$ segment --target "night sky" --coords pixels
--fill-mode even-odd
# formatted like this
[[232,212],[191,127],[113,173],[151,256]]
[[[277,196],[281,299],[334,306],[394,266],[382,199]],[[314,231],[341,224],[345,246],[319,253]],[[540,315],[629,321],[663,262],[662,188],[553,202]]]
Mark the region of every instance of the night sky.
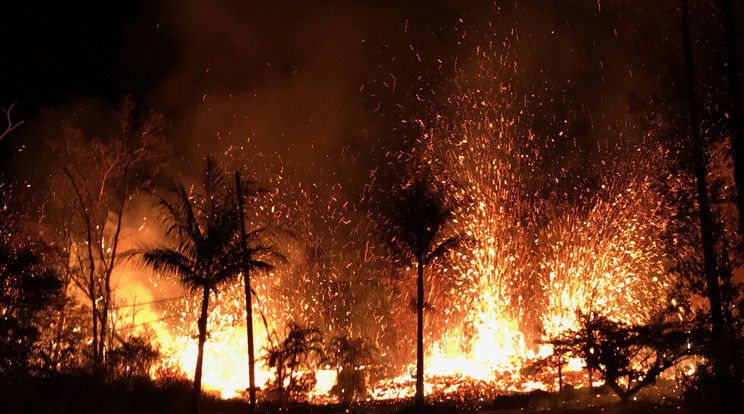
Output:
[[675,17],[655,11],[642,12],[619,2],[568,1],[500,2],[471,2],[429,1],[425,8],[415,1],[264,2],[140,0],[116,2],[13,1],[3,8],[1,53],[4,58],[0,83],[0,103],[4,107],[18,100],[13,116],[27,123],[0,144],[2,169],[24,176],[34,176],[27,158],[10,156],[22,148],[31,159],[43,159],[46,145],[57,137],[63,120],[89,125],[111,110],[123,95],[132,93],[141,110],[162,112],[170,124],[166,133],[185,169],[208,153],[220,154],[236,144],[261,155],[276,154],[300,170],[324,170],[363,183],[388,152],[408,148],[416,137],[400,120],[432,117],[454,89],[450,81],[456,71],[470,71],[479,64],[468,60],[478,43],[506,62],[518,62],[519,72],[511,86],[524,97],[525,111],[534,114],[528,126],[552,135],[563,129],[572,145],[584,151],[614,145],[633,119],[628,110],[631,92],[643,98],[658,89],[658,74],[646,62],[634,61],[639,54],[638,31],[644,19],[655,19],[660,36],[675,34]]
[[[177,151],[200,157],[214,148],[211,142],[231,133],[242,135],[237,144],[255,135],[274,143],[260,149],[271,152],[301,145],[301,151],[320,142],[325,152],[338,152],[339,140],[347,140],[370,127],[369,115],[359,91],[364,84],[375,80],[383,60],[390,60],[398,51],[387,51],[391,47],[406,51],[405,31],[418,25],[417,30],[432,32],[418,41],[425,47],[438,44],[442,25],[453,25],[461,11],[433,2],[423,11],[412,2],[320,2],[284,2],[280,5],[268,2],[136,1],[91,4],[87,2],[17,1],[5,7],[2,17],[2,55],[6,57],[0,82],[0,97],[3,108],[18,100],[13,119],[24,119],[28,125],[2,143],[2,168],[8,168],[11,153],[19,147],[49,142],[54,132],[35,126],[70,117],[92,118],[80,114],[87,111],[100,112],[99,105],[113,105],[125,94],[132,94],[142,107],[165,113],[172,127],[168,132]],[[237,125],[235,118],[246,119]]]
[[98,3],[94,2],[16,1],[9,2],[3,7],[2,22],[2,35],[5,40],[0,47],[4,57],[2,84],[2,97],[19,101],[19,116],[30,115],[43,107],[63,104],[68,98],[86,96],[116,101],[122,93],[131,93],[139,97],[145,96],[172,68],[176,62],[178,52],[175,40],[159,24],[160,7],[155,2],[135,1]]

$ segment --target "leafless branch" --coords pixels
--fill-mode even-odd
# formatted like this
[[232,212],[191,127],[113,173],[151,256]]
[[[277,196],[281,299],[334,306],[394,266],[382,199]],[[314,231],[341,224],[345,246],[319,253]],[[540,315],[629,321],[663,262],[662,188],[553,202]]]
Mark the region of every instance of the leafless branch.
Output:
[[20,121],[13,124],[11,118],[10,112],[16,104],[18,102],[14,102],[7,108],[2,108],[2,110],[5,114],[7,119],[7,126],[4,132],[0,133],[0,141],[7,135],[18,127],[25,123],[24,121]]

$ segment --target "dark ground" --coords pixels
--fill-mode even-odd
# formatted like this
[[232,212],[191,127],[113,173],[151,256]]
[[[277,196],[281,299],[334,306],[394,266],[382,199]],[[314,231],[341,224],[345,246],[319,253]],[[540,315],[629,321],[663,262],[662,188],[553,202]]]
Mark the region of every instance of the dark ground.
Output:
[[[119,414],[173,414],[187,412],[191,383],[182,379],[173,379],[157,382],[145,379],[109,384],[102,383],[91,376],[68,376],[47,377],[0,387],[0,411],[6,414],[25,413],[73,414],[84,413]],[[556,393],[537,391],[507,395],[474,401],[456,401],[448,400],[428,406],[422,411],[412,409],[410,400],[384,401],[359,403],[348,406],[337,404],[322,405],[294,404],[283,407],[267,404],[259,406],[259,413],[317,413],[321,414],[350,413],[366,414],[419,413],[449,414],[460,413],[489,413],[510,414],[517,413],[608,414],[621,414],[630,413],[689,414],[710,411],[684,408],[680,401],[667,399],[662,402],[634,401],[624,405],[617,403],[617,398],[605,391],[589,400],[586,396],[582,396],[579,389],[568,402],[559,402]],[[248,411],[248,404],[241,399],[225,400],[206,394],[202,398],[202,414],[244,413]]]

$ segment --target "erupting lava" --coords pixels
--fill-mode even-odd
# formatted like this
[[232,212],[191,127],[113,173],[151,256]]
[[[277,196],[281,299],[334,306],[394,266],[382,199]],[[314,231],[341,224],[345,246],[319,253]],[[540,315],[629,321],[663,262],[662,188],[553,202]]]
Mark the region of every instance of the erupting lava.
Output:
[[[555,142],[568,139],[561,130],[556,137],[535,137],[529,127],[530,118],[519,104],[527,99],[515,96],[508,83],[492,71],[480,71],[481,76],[456,78],[458,94],[450,97],[440,113],[435,114],[412,155],[429,164],[461,207],[451,229],[474,240],[470,249],[459,251],[447,265],[431,269],[427,278],[426,355],[427,393],[456,393],[460,384],[479,383],[503,391],[554,390],[556,379],[526,375],[522,369],[553,351],[540,341],[576,326],[576,310],[594,310],[629,323],[643,323],[660,305],[670,286],[664,248],[665,224],[674,213],[673,205],[662,198],[656,188],[662,179],[668,154],[661,147],[635,148],[621,157],[610,151],[592,155],[602,159],[580,173],[546,163],[545,155],[559,146]],[[203,380],[206,388],[221,391],[224,398],[240,395],[248,385],[242,278],[234,285],[222,290],[210,314]],[[179,317],[161,322],[155,331],[169,358],[165,363],[191,376],[196,352],[194,304],[187,298],[169,305],[165,315]],[[291,304],[268,300],[276,292],[263,281],[257,285],[258,302],[254,301],[256,350],[266,349],[270,340],[265,330],[279,331],[288,314],[308,309],[293,309]],[[397,378],[372,384],[372,399],[413,396],[413,361],[395,361],[403,370]],[[409,311],[396,292],[383,292],[388,298],[383,305],[400,310],[384,312],[376,323],[410,336],[406,321],[389,316]],[[332,367],[317,374],[318,383],[312,395],[319,399],[327,395],[336,378]],[[258,385],[265,388],[272,376],[264,361],[257,361]],[[278,287],[282,279],[303,277],[285,271],[263,278]],[[297,300],[323,309],[323,296]],[[478,49],[479,68],[492,64],[483,51]],[[380,354],[387,355],[391,344],[377,343]],[[582,368],[578,361],[570,362],[567,369],[576,371]],[[333,273],[334,277],[354,279],[349,275]],[[357,256],[367,258],[367,247]]]

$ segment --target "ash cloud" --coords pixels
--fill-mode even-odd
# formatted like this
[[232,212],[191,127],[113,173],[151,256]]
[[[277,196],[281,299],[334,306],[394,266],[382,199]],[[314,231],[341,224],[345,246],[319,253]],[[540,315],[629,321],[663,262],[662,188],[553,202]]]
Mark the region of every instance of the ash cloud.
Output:
[[208,153],[222,153],[232,145],[245,146],[267,155],[277,153],[306,169],[336,169],[344,147],[357,145],[374,123],[374,114],[368,111],[359,91],[362,85],[374,76],[376,54],[368,44],[391,43],[402,29],[400,20],[371,4],[339,2],[321,3],[294,2],[282,3],[207,2],[195,0],[165,3],[164,10],[167,25],[181,44],[180,68],[165,80],[148,100],[151,106],[161,108],[172,116],[174,141],[194,160]]
[[[657,87],[654,73],[650,73],[636,58],[637,12],[622,2],[517,2],[509,4],[480,2],[458,5],[433,1],[425,10],[413,2],[285,2],[279,3],[189,0],[165,2],[162,8],[163,24],[178,44],[179,58],[174,71],[148,96],[147,105],[164,111],[174,124],[169,136],[188,161],[198,160],[208,153],[221,154],[236,145],[264,155],[281,154],[283,159],[303,171],[334,171],[358,181],[368,179],[368,172],[382,156],[371,152],[406,147],[410,132],[401,128],[400,118],[424,116],[416,106],[416,95],[435,100],[446,95],[446,85],[455,65],[467,64],[461,54],[468,37],[478,32],[509,43],[492,51],[519,63],[515,78],[533,116],[537,134],[554,135],[564,130],[581,152],[619,145],[618,139],[633,121],[628,111],[628,95],[639,90],[642,97]],[[436,68],[436,60],[442,60],[445,69]]]
[[[233,146],[271,158],[276,154],[311,181],[320,179],[319,171],[348,180],[356,190],[369,181],[369,172],[386,161],[385,152],[408,148],[418,132],[402,125],[400,120],[435,115],[450,92],[455,70],[477,66],[478,61],[466,61],[478,39],[495,54],[503,54],[507,64],[518,62],[516,78],[538,135],[556,135],[562,128],[582,151],[615,145],[620,132],[629,129],[628,94],[636,91],[643,98],[659,88],[658,71],[641,61],[649,56],[638,51],[641,27],[651,20],[659,24],[650,34],[657,41],[676,28],[674,13],[639,9],[623,1],[562,1],[470,2],[430,1],[424,6],[414,1],[243,2],[234,0],[164,0],[158,3],[134,2],[129,10],[95,8],[73,31],[77,40],[75,57],[60,56],[66,71],[77,75],[57,79],[67,96],[89,96],[113,103],[121,93],[133,92],[142,107],[164,112],[172,126],[167,133],[183,163],[172,167],[176,171],[197,172],[204,154],[222,154]],[[23,144],[39,152],[56,133],[31,128],[2,143],[6,154]],[[79,101],[74,99],[45,110],[43,118],[73,116]],[[46,79],[61,75],[50,68],[27,71],[40,79],[27,79],[28,84],[51,85]],[[117,21],[103,38],[86,28],[104,30],[94,15],[101,14],[101,22]],[[80,55],[96,62],[100,50],[107,50],[106,64],[89,65]],[[33,48],[42,44],[27,32],[22,47]],[[109,84],[92,92],[85,75],[98,83],[109,78]],[[18,63],[40,68],[42,63],[23,60]],[[10,102],[22,96],[8,96],[2,103]],[[28,126],[36,120],[22,114]],[[570,153],[573,141],[561,151]],[[430,101],[428,107],[417,100]]]

